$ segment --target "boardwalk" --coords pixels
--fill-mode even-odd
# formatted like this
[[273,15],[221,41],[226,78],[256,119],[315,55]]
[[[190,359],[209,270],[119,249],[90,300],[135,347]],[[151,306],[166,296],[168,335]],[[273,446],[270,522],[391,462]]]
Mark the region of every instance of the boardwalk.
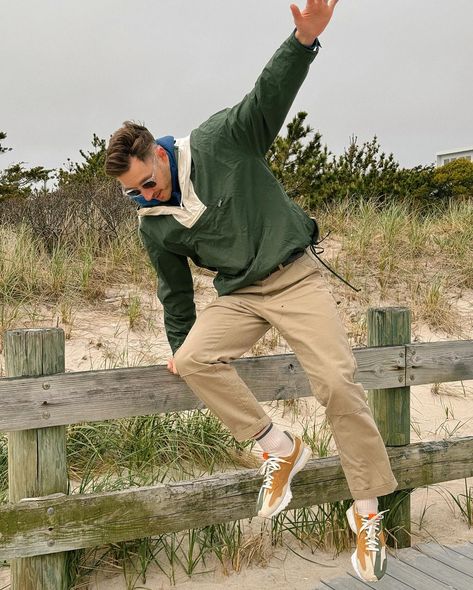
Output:
[[371,588],[378,590],[473,590],[473,542],[462,545],[445,546],[434,543],[419,544],[415,548],[399,550],[395,558],[390,555],[387,573],[383,579],[376,583],[363,582],[349,571],[346,576],[327,580],[322,580],[315,590],[364,590]]

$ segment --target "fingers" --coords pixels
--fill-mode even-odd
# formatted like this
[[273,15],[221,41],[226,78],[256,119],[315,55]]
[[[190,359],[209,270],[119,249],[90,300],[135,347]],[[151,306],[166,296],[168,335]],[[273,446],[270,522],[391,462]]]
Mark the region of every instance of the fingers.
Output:
[[317,6],[320,6],[324,4],[326,5],[333,10],[338,1],[339,0],[307,0],[307,4],[311,4],[311,3]]
[[[338,1],[339,0],[307,0],[306,9],[308,9],[311,7],[316,9],[320,8],[324,5],[328,7],[333,11],[334,8]],[[301,12],[297,5],[291,3],[290,7],[293,17],[295,21],[298,19],[302,18]]]
[[175,363],[173,358],[172,358],[168,360],[167,367],[168,371],[176,375],[178,374],[178,372],[176,368]]
[[297,22],[302,16],[300,10],[297,5],[291,4],[290,7],[294,20],[297,26]]

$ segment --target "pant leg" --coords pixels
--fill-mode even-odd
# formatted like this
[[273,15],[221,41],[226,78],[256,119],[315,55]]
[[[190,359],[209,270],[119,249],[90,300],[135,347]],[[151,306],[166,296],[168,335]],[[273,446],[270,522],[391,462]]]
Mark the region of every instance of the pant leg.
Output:
[[192,390],[206,405],[230,430],[237,440],[242,441],[251,438],[272,422],[247,386],[239,376],[236,370],[229,362],[239,357],[264,335],[270,326],[263,318],[254,313],[237,295],[221,296],[201,312],[186,339],[176,353],[174,359],[178,372]]
[[367,402],[367,397],[360,383],[354,383],[356,363],[334,300],[320,267],[321,263],[306,255],[266,281],[266,296],[271,301],[265,308],[271,310],[272,317],[265,317],[279,329],[293,350],[309,379],[315,396],[326,409],[326,413],[350,490],[355,499],[365,499],[390,493],[398,486],[393,475],[383,440],[380,435]]

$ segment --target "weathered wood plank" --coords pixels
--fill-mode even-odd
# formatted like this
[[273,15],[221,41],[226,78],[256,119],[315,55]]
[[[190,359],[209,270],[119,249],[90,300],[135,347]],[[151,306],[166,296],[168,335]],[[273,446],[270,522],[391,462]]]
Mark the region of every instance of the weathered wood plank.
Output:
[[439,581],[434,579],[425,573],[420,571],[408,564],[396,559],[392,556],[388,556],[388,564],[387,575],[391,577],[395,580],[409,585],[416,590],[450,590],[452,588]]
[[[381,581],[373,582],[363,581],[363,585],[364,589],[371,588],[374,590],[412,590],[412,585],[408,585],[402,582],[391,577],[387,571],[387,574],[383,577]],[[348,578],[351,582],[359,580],[354,573],[348,572]],[[388,570],[391,563],[391,559],[388,563]],[[432,590],[431,588],[428,590]]]
[[[423,554],[433,558],[440,562],[466,574],[473,577],[473,560],[437,543],[430,542],[417,545],[416,549]],[[473,579],[472,581],[472,589],[473,587]]]
[[428,383],[436,383],[467,380],[473,379],[473,340],[466,341],[439,342],[414,344],[408,346],[406,359],[407,367],[407,374],[406,379],[408,384],[413,385]]
[[[180,378],[170,374],[164,366],[144,367],[70,373],[60,375],[23,379],[0,379],[0,399],[3,407],[0,416],[0,431],[12,431],[103,420],[176,411],[181,411],[204,407]],[[309,383],[303,371],[294,355],[276,355],[235,361],[238,372],[249,385],[258,400],[290,399],[311,395]],[[385,347],[381,349],[362,349],[354,351],[359,365],[358,378],[365,387],[393,387],[399,384],[399,377],[404,383],[404,347]]]
[[[41,496],[58,492],[67,493],[68,483],[66,456],[66,435],[64,425],[55,427],[8,433],[8,455],[9,497],[11,502],[16,502],[28,496]],[[12,376],[23,375],[50,375],[64,371],[64,332],[60,329],[32,329],[9,331],[5,333],[5,366],[7,374]],[[54,555],[45,555],[22,559],[11,559],[11,582],[12,590],[63,590],[66,585],[66,554],[58,553]]]
[[[410,443],[410,387],[403,386],[393,388],[387,396],[384,388],[369,389],[368,394],[368,400],[381,435],[387,446],[402,446]],[[404,345],[410,343],[411,337],[411,330],[410,311],[406,308],[389,307],[391,308],[372,308],[368,310],[367,322],[368,332],[367,337],[369,346]],[[408,499],[405,505],[409,506]]]
[[[350,578],[334,578],[326,580],[321,580],[325,587],[331,590],[366,590],[367,586],[360,580],[351,576]],[[406,587],[405,588],[395,589],[398,590],[412,590]]]
[[[2,402],[2,413],[0,417],[0,431],[12,431],[118,418],[201,408],[202,404],[179,378],[170,375],[164,366],[132,368],[71,373],[47,377],[12,379],[0,379],[0,398]],[[354,350],[358,365],[357,378],[366,389],[384,389],[407,385],[467,379],[473,379],[473,341],[459,341],[409,345],[407,360],[409,364],[407,383],[404,378],[404,357],[406,349],[402,346],[360,349]],[[277,355],[235,361],[238,371],[260,401],[297,398],[311,395],[310,387],[306,377],[294,355]]]
[[[368,401],[373,413],[374,418],[386,446],[403,446],[410,443],[410,387],[403,386],[391,389],[388,395],[384,389],[369,389],[368,394]],[[367,341],[369,346],[405,345],[411,342],[411,318],[410,309],[403,307],[391,307],[387,308],[369,308],[367,316]],[[409,547],[411,543],[410,495],[406,492],[399,493],[395,492],[380,499],[380,511],[395,505],[397,509],[390,513],[390,523],[392,534],[388,538],[387,542],[389,546]]]
[[[430,557],[424,555],[414,549],[406,549],[399,552],[399,559],[404,562],[429,575],[433,578],[442,582],[448,586],[457,590],[470,590],[473,586],[473,579],[469,576],[461,572]],[[434,581],[431,587],[435,588]]]
[[[393,555],[389,555],[387,572],[384,578],[379,582],[363,582],[364,588],[368,587],[374,590],[386,590],[390,589],[395,590],[405,589],[426,590],[452,590],[452,586],[448,586],[438,580],[408,564],[396,559]],[[325,590],[330,587],[325,584],[330,583],[332,588],[336,586],[334,583],[341,579],[345,580],[349,583],[354,579],[360,581],[350,572],[348,572],[344,578],[336,578],[333,580],[323,581],[317,586],[315,590]]]
[[459,545],[446,545],[446,548],[447,547],[453,551],[470,559],[473,560],[473,544],[469,543],[471,544]]
[[[255,469],[221,474],[196,480],[106,493],[42,498],[0,507],[0,559],[43,554],[89,547],[176,531],[255,516],[256,499],[262,479]],[[392,448],[388,450],[395,475],[402,489],[473,476],[473,436],[460,439],[428,443],[419,443],[405,447]],[[310,461],[294,480],[292,509],[351,498],[338,456]]]

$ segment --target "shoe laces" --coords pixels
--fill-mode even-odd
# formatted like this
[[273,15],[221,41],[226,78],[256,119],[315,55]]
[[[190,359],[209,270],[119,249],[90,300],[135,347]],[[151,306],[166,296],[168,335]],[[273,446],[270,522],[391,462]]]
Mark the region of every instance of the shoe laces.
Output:
[[389,510],[385,510],[377,514],[366,516],[360,515],[362,523],[360,530],[360,534],[364,530],[366,534],[366,546],[369,551],[379,551],[379,535],[381,524],[381,522],[384,517],[384,514]]
[[264,481],[261,488],[271,489],[273,482],[274,472],[280,470],[282,463],[287,463],[289,462],[280,457],[263,453],[263,457],[265,460],[258,472],[264,474]]

